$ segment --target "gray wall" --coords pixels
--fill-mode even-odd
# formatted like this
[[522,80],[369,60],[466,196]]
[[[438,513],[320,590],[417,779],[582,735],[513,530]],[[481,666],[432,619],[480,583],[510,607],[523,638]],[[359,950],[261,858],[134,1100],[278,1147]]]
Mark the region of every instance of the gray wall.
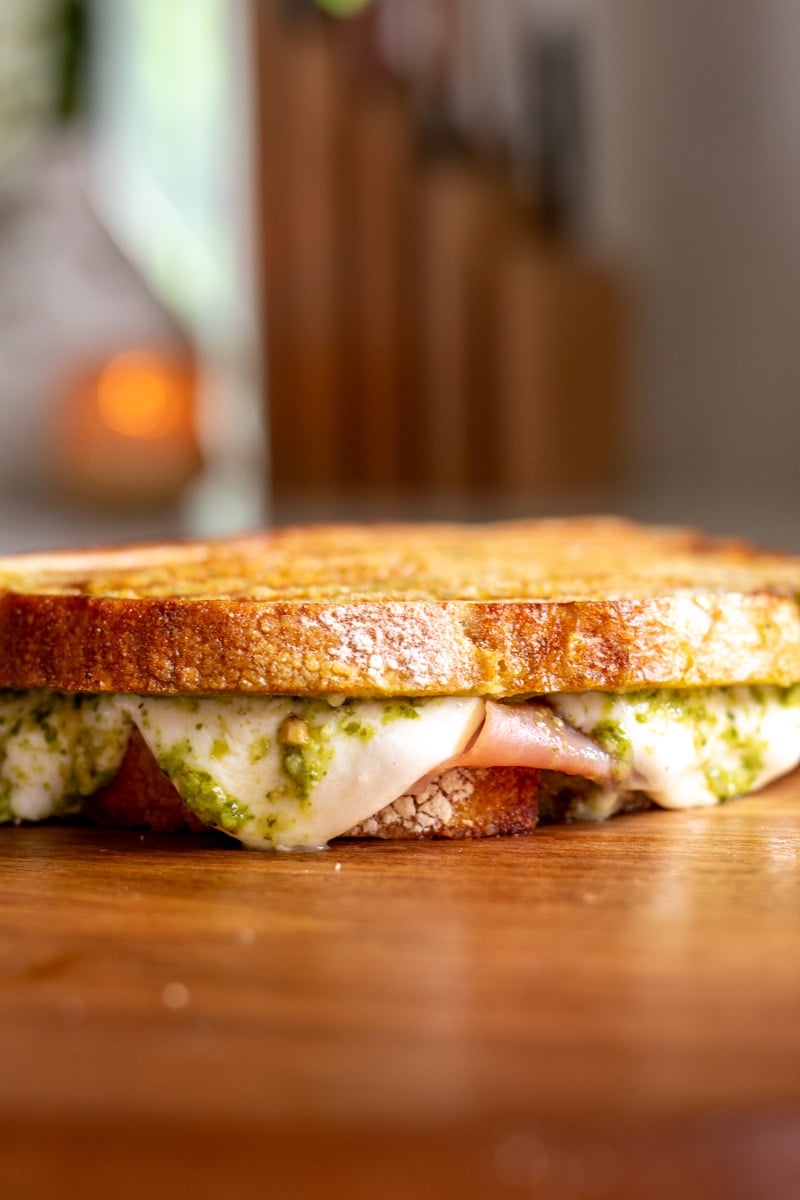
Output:
[[579,6],[594,38],[593,119],[597,139],[591,216],[595,239],[625,264],[639,308],[631,441],[639,468],[641,505],[685,519],[695,510],[717,524],[749,523],[751,532],[799,543],[791,507],[800,497],[796,460],[800,426],[800,2],[790,0],[597,0]]

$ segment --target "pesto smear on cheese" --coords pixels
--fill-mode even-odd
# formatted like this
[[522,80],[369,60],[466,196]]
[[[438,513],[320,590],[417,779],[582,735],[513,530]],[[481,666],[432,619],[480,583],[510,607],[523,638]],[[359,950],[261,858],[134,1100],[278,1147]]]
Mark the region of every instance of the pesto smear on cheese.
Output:
[[400,708],[393,701],[236,696],[201,699],[118,697],[115,703],[138,727],[158,763],[188,806],[201,820],[252,847],[316,848],[387,806],[441,762],[464,749],[483,719],[484,702],[479,698],[449,698],[406,701]]
[[[68,695],[44,691],[0,692],[0,821],[36,820],[79,812],[82,800],[113,777],[122,761],[131,729],[136,725],[162,770],[198,819],[254,848],[315,848],[372,816],[466,748],[484,721],[485,703],[481,697],[368,700],[227,695],[214,698]],[[668,808],[708,805],[757,789],[800,762],[800,687],[743,686],[726,688],[640,690],[628,693],[587,692],[540,697],[567,723],[596,742],[613,757],[615,785],[582,790],[575,815],[596,819],[619,809],[633,788]]]
[[[755,790],[792,769],[800,760],[800,687],[735,686],[726,688],[653,689],[622,693],[590,692],[549,696],[547,701],[563,719],[614,755],[621,780],[631,781],[661,807],[676,808],[706,806]],[[603,817],[620,807],[624,799],[623,787],[595,789],[580,816]]]
[[42,691],[17,692],[1,691],[0,696],[0,821],[38,820],[54,815],[65,815],[78,811],[82,799],[113,778],[121,763],[127,745],[129,725],[113,704],[97,696],[64,694]]

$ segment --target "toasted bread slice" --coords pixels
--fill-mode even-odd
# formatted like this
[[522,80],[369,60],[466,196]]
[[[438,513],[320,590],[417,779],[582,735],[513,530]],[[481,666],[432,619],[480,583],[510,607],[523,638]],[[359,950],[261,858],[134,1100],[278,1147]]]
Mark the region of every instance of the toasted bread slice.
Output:
[[[457,768],[430,781],[420,794],[403,796],[342,836],[350,837],[409,838],[441,837],[459,839],[532,832],[537,823],[539,771],[516,768],[477,769]],[[177,791],[161,771],[138,731],[133,729],[123,762],[114,780],[84,801],[81,814],[91,822],[121,828],[144,828],[156,832],[203,831],[207,828],[186,808]]]
[[473,525],[337,526],[285,530],[229,540],[0,558],[0,686],[71,691],[210,694],[229,691],[271,694],[343,693],[349,696],[476,694],[503,696],[570,690],[769,682],[787,684],[800,679],[800,560],[758,552],[744,543],[712,541],[691,530],[644,527],[612,518]]

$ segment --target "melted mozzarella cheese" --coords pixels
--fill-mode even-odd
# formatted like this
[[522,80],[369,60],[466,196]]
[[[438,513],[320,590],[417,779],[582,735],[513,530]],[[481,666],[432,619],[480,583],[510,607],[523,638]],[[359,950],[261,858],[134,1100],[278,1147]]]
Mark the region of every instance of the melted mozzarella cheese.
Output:
[[119,706],[136,724],[165,774],[170,778],[186,804],[201,820],[234,836],[250,847],[317,848],[384,808],[445,759],[462,751],[484,718],[484,701],[479,698],[446,698],[417,701],[349,701],[334,707],[325,700],[233,696],[220,699],[118,698]]
[[[229,696],[203,699],[125,696],[81,696],[32,691],[0,693],[0,821],[38,820],[79,810],[81,800],[116,774],[134,723],[186,804],[201,820],[253,847],[315,848],[371,817],[464,750],[485,719],[483,698],[444,698],[388,701]],[[679,808],[707,805],[759,788],[800,762],[800,688],[743,687],[644,691],[622,694],[585,693],[548,696],[546,701],[564,720],[608,751],[617,763],[619,785],[592,790],[576,815],[598,818],[617,810],[631,790],[643,791],[662,807]]]
[[588,693],[551,695],[547,700],[566,721],[613,753],[619,765],[620,790],[602,789],[594,795],[588,815],[607,816],[621,801],[623,788],[643,791],[660,806],[671,808],[706,806],[759,788],[794,768],[800,761],[800,697],[796,689],[739,686],[690,690],[660,689],[623,694]]
[[119,768],[126,749],[130,724],[114,705],[97,697],[34,691],[0,693],[0,820],[38,820],[54,815],[78,811],[81,800],[113,777]]

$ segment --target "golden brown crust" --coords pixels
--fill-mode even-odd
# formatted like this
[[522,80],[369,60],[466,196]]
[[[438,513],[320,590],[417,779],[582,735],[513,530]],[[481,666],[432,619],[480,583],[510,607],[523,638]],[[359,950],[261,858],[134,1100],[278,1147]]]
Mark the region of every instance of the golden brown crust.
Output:
[[0,559],[0,687],[163,694],[238,691],[267,694],[345,693],[356,696],[455,694],[513,695],[566,690],[768,682],[786,684],[800,679],[800,559],[760,553],[739,542],[714,542],[690,530],[652,529],[609,518],[470,526],[336,526],[282,531],[221,542],[185,543]]
[[[539,771],[520,768],[469,769],[460,767],[432,780],[418,797],[405,796],[347,833],[347,837],[415,838],[469,838],[533,832],[536,825]],[[138,731],[134,728],[118,776],[83,802],[81,815],[93,823],[120,828],[141,828],[156,832],[203,831],[205,827],[186,808],[174,786],[166,779]]]

